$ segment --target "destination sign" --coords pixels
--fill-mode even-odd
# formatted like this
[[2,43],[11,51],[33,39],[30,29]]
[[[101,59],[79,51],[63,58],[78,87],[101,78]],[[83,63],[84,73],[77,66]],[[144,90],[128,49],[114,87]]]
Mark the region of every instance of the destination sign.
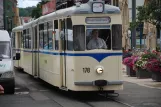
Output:
[[89,24],[109,24],[111,22],[111,18],[109,17],[98,18],[100,17],[96,18],[86,18],[86,23]]
[[98,13],[102,13],[104,9],[103,3],[93,3],[92,10],[93,8],[93,12]]

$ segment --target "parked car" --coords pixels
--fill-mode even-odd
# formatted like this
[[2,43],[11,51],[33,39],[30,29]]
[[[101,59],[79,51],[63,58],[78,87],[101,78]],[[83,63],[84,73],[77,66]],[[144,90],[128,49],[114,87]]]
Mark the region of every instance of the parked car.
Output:
[[14,94],[15,90],[15,77],[13,64],[13,60],[16,60],[20,59],[20,54],[15,54],[17,55],[13,57],[12,52],[11,39],[8,32],[4,30],[0,30],[0,82],[1,88],[3,87],[4,89],[4,93],[7,94]]
[[0,94],[3,94],[4,93],[4,89],[0,84]]

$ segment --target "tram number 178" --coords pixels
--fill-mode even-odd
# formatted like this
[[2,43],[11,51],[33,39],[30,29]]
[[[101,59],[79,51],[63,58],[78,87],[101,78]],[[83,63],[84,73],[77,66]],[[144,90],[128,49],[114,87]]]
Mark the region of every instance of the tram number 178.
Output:
[[83,73],[90,73],[90,68],[83,68]]

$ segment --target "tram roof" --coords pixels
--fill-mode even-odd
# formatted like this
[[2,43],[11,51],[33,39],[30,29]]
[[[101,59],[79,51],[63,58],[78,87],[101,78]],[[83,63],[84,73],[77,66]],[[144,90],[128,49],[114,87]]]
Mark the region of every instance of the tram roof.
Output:
[[15,32],[18,31],[22,31],[23,30],[23,26],[18,26],[14,28],[11,30]]
[[[67,8],[56,11],[46,15],[42,16],[39,18],[30,22],[25,24],[23,27],[24,29],[27,28],[31,28],[29,27],[34,26],[36,25],[50,20],[57,19],[62,17],[66,17],[74,15],[89,14],[96,14],[92,12],[91,5],[90,3],[85,3],[87,4],[80,4],[79,6],[77,5]],[[114,6],[106,4],[105,5],[104,12],[102,13],[107,14],[120,14],[121,12],[119,8],[119,7]]]
[[[58,18],[65,17],[74,15],[83,14],[96,14],[92,12],[91,5],[88,3],[85,4],[81,4],[80,6],[74,6],[67,8],[56,11],[51,13],[44,16],[42,16],[39,18],[39,22],[43,22],[47,20],[54,19],[52,18],[56,19]],[[105,9],[104,7],[105,11],[104,9],[104,14],[118,14],[122,12],[120,10],[119,7],[114,6],[106,4],[105,5]]]

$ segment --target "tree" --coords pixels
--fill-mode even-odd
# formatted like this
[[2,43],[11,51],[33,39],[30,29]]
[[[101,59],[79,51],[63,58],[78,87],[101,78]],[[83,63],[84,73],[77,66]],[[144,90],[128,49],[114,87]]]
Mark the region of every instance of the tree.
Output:
[[36,7],[28,7],[26,8],[19,8],[19,16],[23,17],[27,17],[31,16],[31,14],[32,10]]
[[140,6],[137,8],[138,12],[136,19],[136,22],[132,22],[131,24],[131,28],[137,27],[137,26],[143,22],[147,22],[152,24],[160,28],[159,29],[161,28],[161,27],[157,25],[161,22],[161,0],[149,0],[149,3],[148,1],[147,5]]
[[40,18],[38,17],[42,16],[42,6],[48,2],[50,1],[41,1],[43,2],[39,2],[36,7],[36,8],[33,9],[31,13],[31,17],[34,18]]

